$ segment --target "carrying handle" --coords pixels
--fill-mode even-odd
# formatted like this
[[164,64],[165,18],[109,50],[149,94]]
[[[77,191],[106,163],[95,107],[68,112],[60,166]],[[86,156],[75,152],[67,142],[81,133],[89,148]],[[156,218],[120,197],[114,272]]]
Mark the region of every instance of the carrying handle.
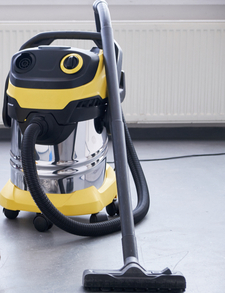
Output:
[[50,45],[54,40],[61,39],[76,39],[93,40],[97,46],[101,49],[102,48],[101,41],[101,35],[99,32],[95,32],[65,31],[53,31],[49,32],[46,32],[40,33],[34,36],[21,46],[20,50],[26,49],[39,46],[42,45]]

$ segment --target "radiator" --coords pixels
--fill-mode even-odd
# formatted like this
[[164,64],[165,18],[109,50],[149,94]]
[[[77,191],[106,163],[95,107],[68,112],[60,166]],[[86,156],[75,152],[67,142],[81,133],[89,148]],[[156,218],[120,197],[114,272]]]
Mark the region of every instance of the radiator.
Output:
[[[126,75],[126,98],[123,104],[123,109],[127,122],[144,124],[169,123],[225,123],[225,21],[207,22],[153,22],[149,21],[131,22],[118,22],[113,22],[115,40],[120,44],[124,54],[123,65]],[[86,30],[95,31],[95,22],[0,22],[0,76],[1,106],[3,101],[4,82],[9,69],[11,56],[17,51],[24,42],[39,32],[48,30]],[[84,48],[91,48],[94,43],[87,41],[61,41],[57,44],[67,44]]]

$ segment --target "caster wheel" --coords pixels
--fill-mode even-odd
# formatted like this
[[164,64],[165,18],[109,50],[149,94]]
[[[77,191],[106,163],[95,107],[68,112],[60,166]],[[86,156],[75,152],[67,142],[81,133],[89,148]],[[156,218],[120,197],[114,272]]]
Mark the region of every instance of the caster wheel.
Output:
[[48,230],[52,228],[53,227],[53,223],[49,221]]
[[106,210],[109,215],[109,216],[113,216],[117,214],[119,215],[119,206],[118,201],[113,201],[112,203],[107,206],[106,205]]
[[18,211],[10,210],[3,208],[3,212],[5,216],[9,219],[14,219],[18,216],[19,212],[20,211],[16,210]]
[[37,214],[33,221],[34,227],[35,227],[37,231],[41,232],[45,232],[51,228],[52,228],[53,224],[42,214]]
[[90,218],[90,223],[95,223],[99,222],[108,221],[108,218],[106,214],[104,213],[99,213],[95,214],[92,214]]

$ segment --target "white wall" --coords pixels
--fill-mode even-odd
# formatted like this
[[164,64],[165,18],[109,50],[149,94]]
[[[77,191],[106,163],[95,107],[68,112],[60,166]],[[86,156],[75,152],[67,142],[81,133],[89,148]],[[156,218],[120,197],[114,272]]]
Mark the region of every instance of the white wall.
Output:
[[[225,0],[108,0],[108,2],[110,9],[112,20],[218,20],[225,19]],[[64,20],[68,21],[73,20],[93,20],[93,12],[92,8],[93,0],[0,0],[0,21],[19,21],[34,20],[32,21]]]
[[[122,47],[124,54],[124,63],[127,79],[127,90],[128,94],[124,104],[124,108],[128,121],[134,123],[225,123],[225,85],[223,81],[224,71],[220,68],[225,68],[225,59],[223,54],[224,40],[225,0],[108,0],[111,16],[116,32],[116,38]],[[47,30],[53,28],[61,29],[65,26],[73,30],[74,20],[78,21],[78,26],[85,30],[85,26],[90,26],[94,29],[94,16],[92,6],[93,0],[0,0],[0,62],[1,68],[0,79],[0,107],[1,109],[5,76],[8,71],[11,55],[21,46],[23,42],[42,29]],[[130,65],[129,58],[141,50],[143,33],[149,35],[148,43],[152,44],[152,34],[159,42],[158,46],[154,40],[154,49],[138,55],[146,58],[137,64],[144,64],[145,70],[135,66],[135,70]],[[194,46],[197,50],[196,52],[181,53],[190,59],[193,54],[193,61],[199,56],[199,62],[193,63],[182,57],[176,56],[174,52],[180,52],[180,44],[184,44],[188,48],[192,48],[192,33],[197,36],[202,29],[201,23],[206,26],[202,33],[202,39],[194,38],[196,42]],[[199,105],[198,109],[193,114],[180,112],[180,116],[175,112],[177,106],[186,104],[191,106]],[[188,85],[188,92],[184,87],[180,77],[184,76],[184,83],[191,71],[190,66],[196,66],[201,63],[199,67],[193,70],[195,77]],[[121,29],[123,25],[127,29],[125,23],[133,28],[128,33],[133,36],[129,45],[125,41]],[[137,105],[132,101],[136,100],[137,92],[134,87],[138,89],[138,95],[142,97],[142,102],[138,102],[137,113],[133,111],[132,105]],[[160,93],[168,93],[170,97],[165,104],[160,98]],[[170,50],[166,49],[165,44],[168,45],[166,30],[175,37],[169,39]],[[165,29],[168,24],[177,26],[174,33],[172,29]],[[174,115],[166,110],[169,105],[173,105]],[[176,41],[180,31],[185,33],[180,38],[182,43]],[[168,83],[171,77],[169,72],[171,68],[174,73],[172,82]],[[155,55],[153,53],[158,55],[159,65],[157,68]],[[146,97],[151,97],[151,103],[146,104]],[[183,69],[183,65],[189,65],[188,72]],[[197,26],[190,29],[190,23]],[[216,63],[208,57],[216,58]],[[205,63],[203,56],[208,56]],[[200,69],[205,72],[197,74]],[[204,87],[203,81],[207,83],[207,87]],[[187,95],[193,92],[190,96],[187,101]],[[206,30],[211,34],[206,36]],[[200,92],[195,84],[199,85]],[[178,64],[178,59],[183,61]],[[220,76],[216,80],[214,76]],[[207,109],[213,109],[210,113]],[[151,82],[155,87],[150,86]],[[152,63],[155,67],[153,71]],[[168,87],[172,90],[167,91]],[[137,85],[137,76],[139,81]],[[151,91],[150,95],[147,89]]]

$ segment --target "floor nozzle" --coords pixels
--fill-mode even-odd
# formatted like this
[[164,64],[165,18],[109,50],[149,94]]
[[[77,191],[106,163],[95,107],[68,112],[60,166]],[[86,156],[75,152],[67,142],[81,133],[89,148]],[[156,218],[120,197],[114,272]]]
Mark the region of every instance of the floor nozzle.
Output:
[[108,292],[147,292],[180,293],[184,292],[186,287],[186,282],[184,277],[179,273],[172,273],[170,269],[166,268],[162,271],[147,271],[143,268],[137,263],[132,262],[126,265],[119,270],[85,270],[83,274],[83,285],[86,290],[95,292],[99,291]]

